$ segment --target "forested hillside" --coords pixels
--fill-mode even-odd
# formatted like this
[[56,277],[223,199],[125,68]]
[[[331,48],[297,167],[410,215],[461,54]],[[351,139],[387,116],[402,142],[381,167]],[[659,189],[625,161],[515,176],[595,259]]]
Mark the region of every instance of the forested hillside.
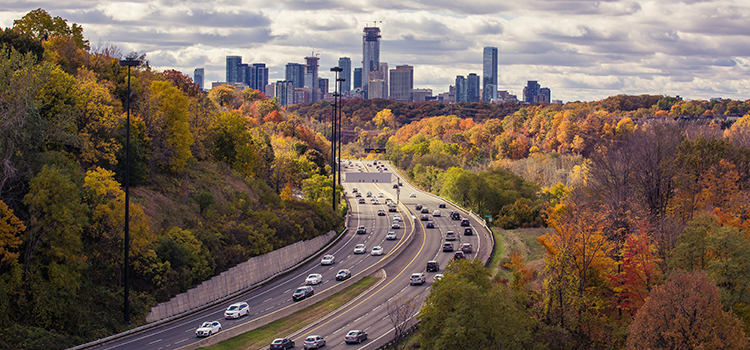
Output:
[[329,170],[324,154],[330,154],[328,141],[258,91],[219,87],[205,95],[189,77],[175,71],[155,71],[144,55],[126,54],[140,63],[131,69],[130,214],[131,303],[133,326],[123,323],[124,190],[125,168],[127,68],[118,65],[123,56],[115,46],[91,48],[80,27],[39,9],[28,14],[0,33],[0,249],[0,349],[52,349],[69,347],[140,325],[151,307],[251,257],[342,227],[342,216],[331,209]]

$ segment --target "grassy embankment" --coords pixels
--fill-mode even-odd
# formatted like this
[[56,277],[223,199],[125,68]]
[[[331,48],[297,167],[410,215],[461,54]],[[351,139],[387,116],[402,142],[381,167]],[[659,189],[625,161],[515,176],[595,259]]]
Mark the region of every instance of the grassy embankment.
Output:
[[[318,302],[312,306],[282,319],[275,321],[251,331],[227,340],[206,349],[219,350],[252,349],[260,349],[270,344],[273,339],[287,336],[315,321],[334,311],[356,297],[376,283],[380,279],[373,277],[364,277],[350,287],[332,296]],[[298,341],[297,347],[301,345]]]

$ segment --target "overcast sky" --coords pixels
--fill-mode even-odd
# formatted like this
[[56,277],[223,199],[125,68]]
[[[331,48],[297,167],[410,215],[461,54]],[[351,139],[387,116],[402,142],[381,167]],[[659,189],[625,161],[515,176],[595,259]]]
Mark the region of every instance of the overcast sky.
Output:
[[225,81],[225,56],[240,55],[245,63],[265,63],[270,69],[270,83],[284,78],[284,65],[289,62],[304,63],[304,58],[314,52],[320,56],[320,76],[328,78],[339,57],[351,57],[353,67],[361,67],[363,27],[376,23],[381,29],[381,62],[387,62],[390,68],[403,64],[414,65],[414,88],[431,88],[434,95],[447,91],[457,75],[482,74],[482,50],[486,45],[499,48],[499,88],[521,96],[526,80],[534,80],[551,89],[552,99],[591,101],[618,94],[650,94],[679,95],[688,99],[728,98],[745,100],[750,98],[750,0],[651,0],[645,1],[531,0],[515,1],[473,0],[134,0],[130,2],[95,0],[4,0],[0,12],[0,26],[7,27],[33,9],[42,8],[51,14],[81,25],[92,47],[114,44],[125,54],[132,51],[143,52],[156,70],[175,69],[192,76],[194,68],[203,67],[206,71],[206,88],[213,81]]

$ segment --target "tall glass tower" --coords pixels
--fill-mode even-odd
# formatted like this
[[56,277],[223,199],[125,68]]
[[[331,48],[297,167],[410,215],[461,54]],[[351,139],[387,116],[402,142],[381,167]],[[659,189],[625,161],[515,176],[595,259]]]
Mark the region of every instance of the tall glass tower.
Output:
[[497,99],[498,69],[498,49],[495,47],[484,47],[483,56],[483,77],[482,86],[483,90],[482,97],[482,101],[489,102],[493,99]]
[[370,80],[369,77],[369,73],[373,71],[378,71],[380,63],[379,58],[380,47],[379,46],[379,41],[381,37],[379,27],[365,27],[363,33],[363,54],[362,85],[363,89],[367,94],[368,85]]
[[338,67],[342,68],[342,71],[340,73],[340,78],[343,78],[344,80],[341,84],[341,90],[342,94],[348,95],[351,90],[351,77],[352,73],[351,66],[351,59],[348,57],[340,57],[338,63]]
[[204,68],[196,68],[194,71],[194,79],[193,77],[194,82],[199,85],[198,86],[200,91],[203,91],[204,81],[204,74],[205,76]]
[[239,72],[239,67],[242,63],[242,56],[226,56],[226,82],[241,82]]

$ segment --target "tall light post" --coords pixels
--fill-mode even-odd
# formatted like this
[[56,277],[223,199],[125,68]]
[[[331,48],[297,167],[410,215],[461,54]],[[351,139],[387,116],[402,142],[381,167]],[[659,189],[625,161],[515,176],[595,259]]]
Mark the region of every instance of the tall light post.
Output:
[[[337,120],[338,128],[337,136],[338,144],[338,158],[341,163],[341,139],[342,117],[342,93],[343,95],[342,87],[341,83],[347,80],[343,78],[336,78],[337,87],[339,92],[338,93],[339,98],[338,99],[339,103],[338,104],[338,110],[337,108],[338,114]],[[341,167],[339,163],[338,170],[338,184],[341,185]],[[338,69],[343,70],[342,67]]]
[[[333,193],[332,204],[333,210],[336,211],[337,205],[336,187],[337,185],[336,178],[339,167],[336,158],[337,138],[337,115],[339,91],[338,85],[335,84],[333,111],[331,119],[331,126],[332,134],[331,141],[332,153],[331,155],[333,175],[332,182]],[[339,67],[334,67],[329,70],[335,73],[335,81],[338,81],[339,72],[343,71],[343,69]],[[339,182],[340,180],[340,173],[339,175]]]
[[129,173],[130,169],[129,164],[130,125],[130,96],[131,92],[130,83],[130,75],[131,67],[138,66],[140,61],[132,59],[126,59],[124,60],[120,60],[119,65],[128,67],[128,88],[126,110],[127,108],[126,131],[126,162],[125,185],[125,214],[124,237],[124,319],[126,324],[130,324],[129,282],[129,247],[130,243],[129,230]]

